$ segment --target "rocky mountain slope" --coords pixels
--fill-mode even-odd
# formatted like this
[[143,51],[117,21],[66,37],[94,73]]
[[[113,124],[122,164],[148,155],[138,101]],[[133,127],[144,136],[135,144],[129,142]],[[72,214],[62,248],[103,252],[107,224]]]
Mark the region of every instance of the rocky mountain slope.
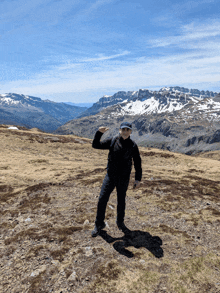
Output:
[[78,118],[94,115],[96,114],[107,107],[117,104],[122,102],[131,100],[138,97],[138,91],[130,91],[126,92],[124,91],[120,91],[111,96],[106,95],[99,99],[99,101],[93,104],[92,107],[91,107],[78,116]]
[[199,153],[197,152],[216,150],[220,149],[220,105],[219,94],[207,91],[189,90],[184,88],[177,87],[173,88],[163,88],[158,92],[146,90],[139,90],[137,97],[117,103],[113,98],[114,105],[106,107],[95,115],[70,121],[64,125],[57,129],[56,133],[63,134],[73,134],[92,138],[95,132],[100,125],[105,125],[110,128],[109,132],[105,134],[105,137],[117,134],[121,122],[127,120],[133,123],[133,132],[132,137],[136,140],[139,145],[161,148],[188,154]]
[[[104,96],[100,98],[98,102],[94,103],[93,106],[88,109],[78,116],[78,118],[94,115],[98,113],[107,107],[115,105],[123,102],[128,104],[127,108],[131,107],[130,111],[126,109],[131,115],[134,110],[135,112],[139,111],[138,114],[143,114],[140,112],[144,111],[144,107],[146,108],[152,106],[155,114],[156,106],[160,106],[159,112],[166,110],[168,111],[177,110],[182,107],[188,102],[191,101],[191,97],[195,97],[193,101],[212,97],[214,98],[217,94],[217,92],[207,91],[200,91],[196,89],[189,89],[182,87],[175,86],[177,87],[162,88],[159,92],[146,90],[132,91],[124,92],[126,91],[120,91],[111,96]],[[141,105],[141,109],[135,104],[132,103],[137,100],[142,102],[146,100],[148,101]],[[166,102],[170,103],[163,98],[167,95],[171,97],[170,104],[171,102],[170,109]],[[178,106],[174,107],[177,102]],[[152,109],[150,107],[148,110]]]
[[63,103],[56,103],[49,100],[41,100],[40,98],[29,96],[14,94],[5,94],[0,96],[0,123],[5,124],[12,124],[24,126],[30,128],[36,127],[44,131],[53,131],[63,124],[72,119],[78,116],[79,114],[87,109],[86,107],[81,107],[73,106]]
[[9,293],[71,292],[78,293],[129,293],[144,292],[195,293],[220,292],[220,227],[219,223],[220,209],[219,199],[220,189],[220,152],[207,152],[204,157],[184,155],[156,149],[140,147],[143,171],[143,178],[139,189],[133,191],[134,173],[132,170],[131,180],[127,193],[125,223],[131,232],[126,235],[119,231],[115,223],[117,206],[116,190],[112,193],[106,211],[106,227],[99,237],[91,238],[91,231],[94,226],[98,198],[102,182],[106,173],[107,151],[92,149],[91,140],[74,136],[62,136],[30,130],[9,130],[7,125],[0,125],[1,152],[0,157],[0,255],[1,259],[0,272],[0,292]]

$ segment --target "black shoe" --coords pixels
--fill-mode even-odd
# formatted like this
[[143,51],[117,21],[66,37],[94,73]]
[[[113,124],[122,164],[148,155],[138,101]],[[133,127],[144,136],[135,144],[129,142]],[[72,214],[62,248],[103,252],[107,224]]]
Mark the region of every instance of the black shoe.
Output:
[[101,230],[105,228],[105,227],[106,226],[104,222],[101,226],[96,226],[95,224],[95,227],[93,231],[91,232],[91,236],[94,237],[98,236]]
[[120,231],[121,230],[123,232],[127,232],[129,229],[125,226],[124,222],[116,222],[117,225]]

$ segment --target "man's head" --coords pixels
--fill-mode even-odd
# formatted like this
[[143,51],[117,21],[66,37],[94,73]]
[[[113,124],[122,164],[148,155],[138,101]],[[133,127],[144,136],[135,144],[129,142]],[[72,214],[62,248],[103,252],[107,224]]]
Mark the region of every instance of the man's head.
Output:
[[131,136],[132,130],[132,124],[128,122],[122,122],[120,126],[120,128],[119,132],[122,138],[125,139],[129,138],[130,134]]

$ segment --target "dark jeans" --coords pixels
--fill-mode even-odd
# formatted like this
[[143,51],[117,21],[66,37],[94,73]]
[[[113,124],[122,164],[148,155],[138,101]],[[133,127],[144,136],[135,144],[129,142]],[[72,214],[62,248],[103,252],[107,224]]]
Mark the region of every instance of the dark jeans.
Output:
[[107,174],[104,179],[103,182],[99,198],[97,209],[97,213],[96,220],[95,222],[96,226],[100,226],[104,223],[106,207],[111,193],[114,189],[116,186],[117,194],[117,222],[121,223],[122,222],[124,221],[125,211],[125,204],[126,192],[128,187],[130,175],[125,177],[111,177]]

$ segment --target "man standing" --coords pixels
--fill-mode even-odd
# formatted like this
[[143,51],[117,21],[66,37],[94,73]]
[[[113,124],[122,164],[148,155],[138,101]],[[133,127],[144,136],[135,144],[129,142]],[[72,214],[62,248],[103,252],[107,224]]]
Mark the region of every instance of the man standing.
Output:
[[120,126],[119,135],[110,139],[107,139],[101,142],[100,140],[102,136],[109,128],[103,127],[99,127],[99,129],[96,133],[91,147],[98,149],[109,149],[108,162],[107,169],[107,173],[104,179],[99,198],[98,203],[97,209],[97,213],[94,230],[92,232],[92,237],[96,237],[105,226],[105,222],[104,222],[107,203],[109,199],[111,193],[116,186],[117,194],[117,220],[116,222],[119,229],[125,232],[127,229],[124,223],[125,209],[125,204],[126,192],[128,187],[132,165],[132,159],[133,159],[135,170],[135,176],[134,189],[139,187],[142,176],[141,160],[137,144],[132,140],[130,138],[132,127],[131,123],[123,122]]

